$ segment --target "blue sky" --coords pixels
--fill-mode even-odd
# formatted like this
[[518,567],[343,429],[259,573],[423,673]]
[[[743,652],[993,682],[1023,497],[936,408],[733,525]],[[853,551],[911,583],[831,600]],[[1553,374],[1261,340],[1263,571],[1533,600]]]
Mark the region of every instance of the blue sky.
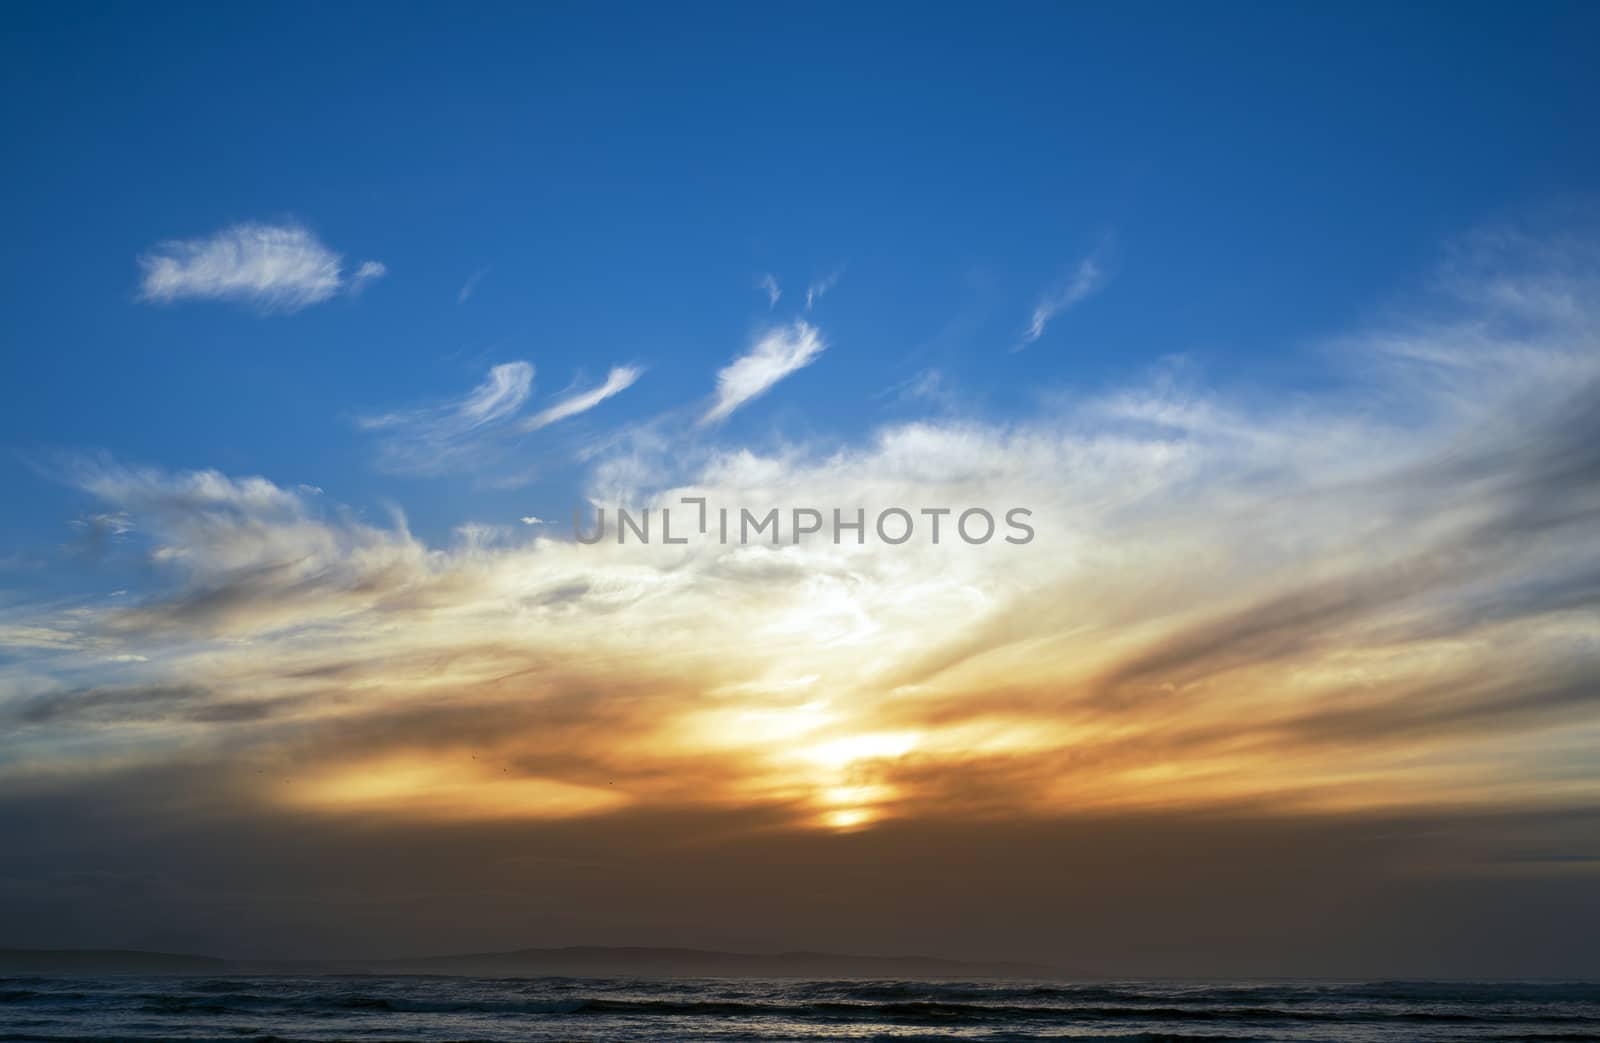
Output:
[[[729,438],[858,437],[908,409],[888,388],[935,369],[968,406],[997,415],[1029,410],[1041,388],[1096,388],[1181,353],[1215,379],[1279,389],[1322,378],[1307,348],[1427,279],[1444,242],[1468,229],[1586,191],[1600,172],[1600,143],[1586,128],[1600,87],[1592,5],[1307,8],[1159,5],[1096,8],[1040,4],[980,12],[955,6],[822,7],[779,17],[738,6],[604,11],[583,5],[439,10],[293,6],[268,14],[234,5],[14,9],[5,39],[7,295],[0,443],[23,454],[108,449],[125,459],[175,468],[213,467],[320,486],[365,509],[394,498],[421,530],[570,509],[578,487],[570,450],[635,419],[697,403],[763,325],[799,316],[806,286],[837,279],[809,317],[826,336],[827,353],[727,423]],[[646,369],[622,398],[520,447],[534,479],[516,491],[486,489],[480,475],[384,475],[354,418],[465,394],[495,364],[519,359],[536,367],[532,410],[575,382],[595,384],[617,363]],[[388,272],[362,293],[279,315],[229,301],[142,302],[136,259],[162,241],[200,239],[242,222],[299,223],[350,265],[375,258]],[[33,554],[59,537],[75,495],[8,453],[0,555]],[[1102,286],[1023,351],[1012,352],[1038,303],[1089,257],[1104,268]],[[784,292],[774,308],[755,284],[770,272]]]

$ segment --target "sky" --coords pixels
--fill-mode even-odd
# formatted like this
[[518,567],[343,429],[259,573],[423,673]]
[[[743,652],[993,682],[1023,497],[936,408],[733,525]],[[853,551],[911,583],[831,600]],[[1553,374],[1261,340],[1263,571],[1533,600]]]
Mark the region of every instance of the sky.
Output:
[[[1600,975],[1600,137],[1600,10],[1592,5],[816,5],[784,12],[737,6],[172,5],[12,5],[0,30],[0,217],[0,837],[0,945],[140,947],[252,956],[377,956],[573,944],[658,944],[1039,960],[1083,974]],[[780,512],[778,539],[714,540],[716,509]],[[655,540],[618,540],[617,510],[652,514]],[[955,524],[971,508],[998,519],[994,538],[969,542]],[[714,521],[680,545],[659,538],[692,518],[702,498]],[[822,531],[795,535],[797,508],[818,511]],[[867,525],[834,539],[833,510]]]

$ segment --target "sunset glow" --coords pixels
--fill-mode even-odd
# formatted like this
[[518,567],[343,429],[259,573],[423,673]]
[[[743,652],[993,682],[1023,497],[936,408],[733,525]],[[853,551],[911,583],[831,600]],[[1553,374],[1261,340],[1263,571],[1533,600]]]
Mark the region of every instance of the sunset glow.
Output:
[[[0,363],[0,952],[68,948],[320,960],[604,948],[1033,961],[1074,978],[1562,978],[1600,975],[1600,6],[1545,5],[869,5],[779,13],[748,5],[52,5],[23,0],[0,15],[6,153]],[[1011,1038],[930,1005],[894,1026]],[[311,1038],[237,1016],[239,1038]],[[1194,1038],[1159,1024],[1126,1038]]]

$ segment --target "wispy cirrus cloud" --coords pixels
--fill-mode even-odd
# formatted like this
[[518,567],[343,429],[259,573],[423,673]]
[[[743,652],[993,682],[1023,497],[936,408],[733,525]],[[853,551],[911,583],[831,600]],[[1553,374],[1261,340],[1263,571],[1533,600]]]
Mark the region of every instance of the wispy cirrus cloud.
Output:
[[358,427],[380,434],[380,466],[392,472],[424,475],[437,474],[469,457],[484,455],[483,437],[504,426],[527,401],[532,391],[535,368],[524,360],[494,366],[480,384],[460,398],[436,405],[358,418]]
[[483,268],[473,273],[463,284],[457,293],[457,302],[463,304],[473,296],[478,285],[488,272],[489,268]]
[[527,399],[531,391],[535,367],[526,362],[518,361],[493,367],[487,379],[477,387],[461,402],[456,411],[459,416],[475,427],[501,420],[515,412]]
[[267,311],[293,312],[327,300],[342,292],[353,293],[386,274],[387,268],[378,261],[363,261],[349,277],[344,274],[343,257],[322,243],[311,231],[297,224],[240,223],[203,238],[165,241],[137,258],[142,272],[141,299],[162,304],[187,299],[231,300],[254,304]]
[[738,358],[717,373],[718,384],[715,402],[699,421],[701,425],[711,424],[724,419],[745,403],[763,394],[779,381],[813,362],[826,346],[817,328],[803,321],[797,321],[790,325],[773,329],[764,333],[748,353]]
[[617,366],[612,368],[603,384],[588,391],[571,395],[521,422],[518,426],[521,431],[532,431],[585,412],[593,408],[631,386],[644,371],[640,366]]
[[781,288],[775,276],[770,273],[765,273],[756,281],[756,288],[763,290],[767,293],[769,301],[769,308],[774,307],[782,295]]
[[1042,296],[1035,308],[1021,342],[1014,350],[1018,350],[1038,340],[1044,333],[1051,320],[1101,290],[1107,282],[1107,274],[1101,261],[1094,257],[1084,259],[1066,280]]
[[368,284],[387,275],[387,267],[383,263],[375,261],[365,261],[359,265],[348,285],[348,292],[352,294],[359,293]]
[[805,295],[805,310],[810,311],[820,299],[837,285],[841,276],[841,272],[835,271],[808,286]]
[[876,397],[888,399],[893,402],[903,404],[920,404],[946,408],[955,402],[956,396],[942,371],[934,367],[920,371],[880,391]]

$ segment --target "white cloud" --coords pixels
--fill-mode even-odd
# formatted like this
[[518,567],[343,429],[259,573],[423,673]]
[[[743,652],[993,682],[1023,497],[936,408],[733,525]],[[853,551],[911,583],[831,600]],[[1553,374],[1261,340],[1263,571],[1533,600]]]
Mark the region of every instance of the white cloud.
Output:
[[470,393],[457,408],[457,414],[465,422],[474,427],[499,420],[516,411],[528,397],[531,391],[534,368],[530,363],[518,361],[493,367],[487,379]]
[[484,381],[461,398],[438,405],[361,418],[357,425],[366,430],[381,432],[380,463],[387,470],[400,473],[436,474],[453,467],[468,466],[494,454],[486,439],[517,412],[531,395],[535,369],[529,362],[516,361],[492,367]]
[[944,374],[939,369],[929,368],[920,371],[880,392],[878,396],[889,398],[898,403],[926,403],[941,407],[948,407],[954,403],[955,396],[947,384]]
[[461,287],[457,296],[458,303],[464,303],[472,297],[480,280],[487,274],[488,269],[484,268],[472,274]]
[[521,523],[528,526],[536,526],[545,524],[544,520],[536,516],[529,515],[520,517]]
[[366,261],[359,266],[349,284],[349,292],[353,294],[357,293],[369,283],[381,278],[387,274],[387,267],[380,262],[372,261]]
[[163,242],[137,259],[142,270],[141,297],[161,304],[183,299],[218,299],[250,302],[268,310],[293,312],[328,299],[341,291],[353,292],[385,274],[387,268],[377,261],[363,262],[348,280],[343,273],[343,259],[302,226],[243,223],[222,230],[207,238]]
[[781,379],[811,363],[826,347],[817,329],[804,321],[797,321],[791,325],[773,329],[764,334],[749,352],[718,372],[717,400],[699,422],[703,425],[722,420],[745,403],[765,392]]
[[1062,284],[1043,296],[1035,308],[1028,329],[1024,334],[1019,349],[1038,340],[1043,334],[1049,322],[1057,315],[1071,308],[1103,288],[1107,277],[1100,263],[1094,257],[1083,259],[1073,274]]
[[775,306],[783,293],[774,275],[766,273],[756,282],[756,287],[767,292],[769,299],[769,308]]
[[808,286],[805,297],[805,308],[808,312],[824,295],[837,285],[841,273],[835,272]]
[[642,373],[642,368],[631,366],[612,367],[605,382],[597,388],[567,397],[521,423],[519,429],[525,431],[532,431],[587,411],[632,385]]
[[92,513],[74,520],[69,524],[77,530],[105,538],[112,538],[125,535],[133,531],[132,523],[126,513]]

